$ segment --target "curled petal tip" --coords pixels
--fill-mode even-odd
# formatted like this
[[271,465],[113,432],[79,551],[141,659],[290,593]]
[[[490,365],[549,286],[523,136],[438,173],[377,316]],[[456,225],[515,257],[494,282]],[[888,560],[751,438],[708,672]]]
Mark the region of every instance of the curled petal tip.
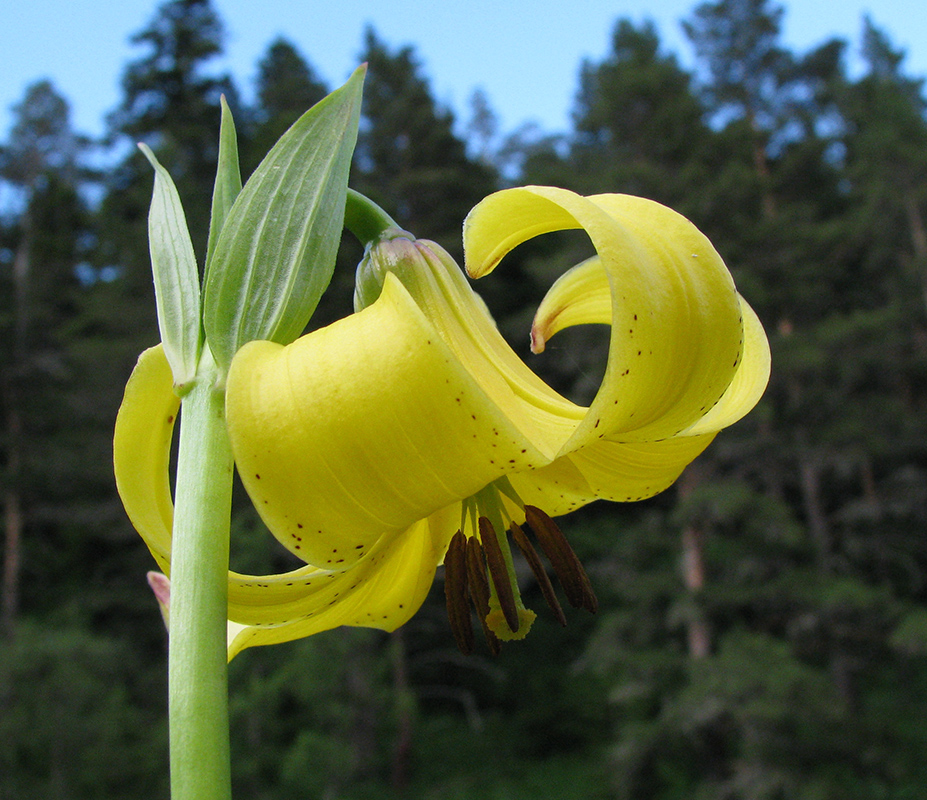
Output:
[[464,270],[471,279],[478,279],[493,271],[501,260],[501,256],[489,261],[476,262],[468,258],[465,258]]
[[169,605],[170,599],[170,580],[162,573],[155,571],[149,571],[147,574],[147,581],[155,596],[159,603],[165,605]]
[[153,592],[158,603],[165,626],[169,630],[170,602],[171,587],[170,580],[166,575],[156,571],[149,571],[146,576],[149,586]]
[[533,325],[531,330],[530,337],[530,349],[533,354],[539,354],[545,351],[547,337],[544,332],[537,325]]

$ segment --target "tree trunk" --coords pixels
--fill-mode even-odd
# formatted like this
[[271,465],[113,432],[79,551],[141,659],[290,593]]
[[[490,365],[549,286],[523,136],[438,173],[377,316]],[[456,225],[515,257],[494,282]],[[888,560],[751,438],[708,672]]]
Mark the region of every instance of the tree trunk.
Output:
[[10,637],[14,634],[19,608],[21,557],[23,518],[21,487],[23,444],[22,400],[20,386],[26,368],[27,334],[29,323],[29,308],[28,304],[32,226],[27,210],[22,219],[22,238],[14,257],[12,274],[14,287],[13,332],[10,365],[3,381],[3,391],[5,396],[7,447],[6,484],[4,492],[4,559],[0,597],[0,625],[5,636]]
[[[374,664],[376,649],[369,631],[365,631],[356,637],[356,645],[351,651],[348,659],[346,672],[347,688],[351,706],[351,718],[349,734],[353,756],[353,770],[348,780],[362,778],[369,775],[375,762],[377,743],[378,714],[372,677],[375,673]],[[337,784],[341,789],[345,784]]]
[[772,220],[776,215],[776,204],[771,185],[771,176],[767,151],[763,138],[763,134],[757,123],[755,112],[748,107],[746,114],[747,121],[753,133],[754,139],[752,151],[753,162],[761,193],[761,206],[763,219]]
[[10,638],[14,635],[19,607],[19,581],[21,557],[21,547],[23,520],[18,482],[20,469],[19,434],[21,426],[18,409],[12,407],[8,413],[7,426],[8,444],[7,485],[4,495],[4,553],[2,595],[0,602],[0,624],[4,636]]
[[[689,654],[692,659],[702,659],[710,655],[711,641],[709,629],[698,603],[698,599],[705,583],[704,550],[704,533],[698,525],[688,523],[682,532],[682,571],[685,586],[690,595],[692,612],[688,620],[687,635]],[[683,475],[679,485],[680,500],[688,497],[700,482],[700,476],[696,467],[690,466]]]
[[799,468],[802,499],[807,524],[818,553],[819,566],[824,574],[831,574],[832,540],[830,527],[820,497],[820,467],[818,461],[802,447],[799,453]]
[[904,194],[904,203],[910,229],[915,265],[920,277],[925,305],[927,308],[927,230],[913,191],[909,189]]
[[392,755],[391,786],[400,792],[407,786],[409,778],[409,765],[413,740],[415,696],[408,679],[408,664],[404,628],[400,628],[391,634],[390,645],[390,655],[393,671],[394,701],[396,705],[396,735]]

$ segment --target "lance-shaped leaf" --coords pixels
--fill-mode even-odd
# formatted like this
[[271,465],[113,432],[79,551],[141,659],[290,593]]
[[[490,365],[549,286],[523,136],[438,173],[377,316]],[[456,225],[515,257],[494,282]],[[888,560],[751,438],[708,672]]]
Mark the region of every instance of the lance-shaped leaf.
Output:
[[303,331],[331,278],[343,223],[349,167],[356,139],[365,69],[360,67],[346,84],[305,113],[276,144],[246,184],[232,206],[217,239],[205,286],[204,319],[207,340],[218,364],[225,370],[239,347],[252,340],[268,340],[284,344],[294,341]]
[[242,189],[236,131],[232,114],[224,95],[221,98],[221,116],[218,159],[216,177],[214,185],[206,262],[206,276],[208,274],[215,249],[216,242],[230,210]]
[[165,352],[172,371],[175,388],[179,391],[194,378],[202,345],[199,276],[194,252],[179,194],[169,174],[146,145],[138,145],[155,170],[155,179],[148,223],[149,233],[149,245],[155,288],[158,321]]

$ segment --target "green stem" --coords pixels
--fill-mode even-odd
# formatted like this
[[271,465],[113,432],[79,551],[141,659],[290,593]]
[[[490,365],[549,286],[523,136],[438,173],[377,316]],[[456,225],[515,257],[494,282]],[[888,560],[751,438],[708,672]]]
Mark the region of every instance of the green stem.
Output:
[[207,370],[182,402],[171,572],[169,672],[169,702],[172,800],[227,800],[231,797],[227,676],[227,579],[231,496],[233,463],[224,420],[224,395],[214,390]]
[[365,247],[378,242],[386,231],[392,229],[399,229],[397,223],[379,206],[361,193],[349,188],[347,194],[345,213],[344,227],[354,235]]

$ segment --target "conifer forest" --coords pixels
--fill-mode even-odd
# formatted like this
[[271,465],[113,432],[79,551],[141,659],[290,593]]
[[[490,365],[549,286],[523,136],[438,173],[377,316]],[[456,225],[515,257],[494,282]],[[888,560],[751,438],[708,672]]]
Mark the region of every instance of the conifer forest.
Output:
[[[640,504],[595,503],[561,521],[599,596],[597,614],[571,613],[564,629],[544,610],[539,587],[526,569],[521,592],[540,612],[532,634],[494,656],[482,643],[463,657],[448,627],[441,573],[421,611],[396,633],[346,627],[287,644],[250,649],[229,664],[234,796],[259,800],[918,800],[927,797],[927,118],[924,77],[908,74],[904,55],[871,17],[860,21],[860,39],[823,41],[807,52],[792,52],[781,39],[785,9],[773,0],[704,0],[682,22],[697,59],[689,72],[650,24],[616,18],[606,57],[578,64],[571,130],[554,135],[530,126],[501,132],[490,99],[480,92],[454,113],[437,101],[413,46],[361,31],[357,62],[369,64],[351,186],[376,201],[405,228],[461,257],[461,223],[472,206],[498,188],[527,184],[557,185],[584,195],[620,191],[660,201],[688,217],[711,239],[766,328],[772,351],[772,380],[756,411],[720,435],[669,490]],[[224,45],[223,20],[211,0],[165,0],[138,31],[103,141],[73,128],[67,99],[46,79],[28,87],[0,144],[0,177],[8,202],[0,214],[0,472],[3,509],[0,588],[0,800],[110,800],[169,797],[165,626],[145,577],[155,562],[124,514],[113,480],[112,435],[116,411],[138,353],[159,341],[146,236],[153,172],[134,143],[146,142],[177,183],[197,252],[205,253],[223,94],[236,117],[243,178],[299,115],[330,92],[306,54],[282,37],[268,45],[247,93],[212,66]],[[608,340],[600,325],[560,332],[541,355],[530,354],[528,334],[536,304],[561,272],[592,254],[588,239],[577,231],[546,235],[521,247],[477,287],[507,339],[544,379],[574,401],[588,403],[600,381]],[[294,560],[268,535],[251,535],[263,526],[243,492],[236,490],[231,567],[257,573],[290,569]],[[345,236],[333,280],[311,324],[317,328],[349,313],[360,246]],[[864,55],[862,69],[848,69],[851,49]]]

